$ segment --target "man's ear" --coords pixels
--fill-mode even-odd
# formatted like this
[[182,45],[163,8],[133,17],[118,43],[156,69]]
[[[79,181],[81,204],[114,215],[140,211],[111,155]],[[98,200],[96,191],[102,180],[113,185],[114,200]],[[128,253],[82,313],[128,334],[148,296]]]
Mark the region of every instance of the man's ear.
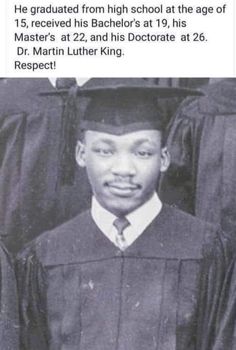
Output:
[[168,168],[170,164],[170,155],[166,147],[163,147],[161,150],[161,163],[160,170],[161,172],[165,172]]
[[85,147],[84,143],[83,143],[80,141],[78,141],[76,147],[76,153],[75,155],[77,164],[81,167],[85,167],[86,166],[85,157]]

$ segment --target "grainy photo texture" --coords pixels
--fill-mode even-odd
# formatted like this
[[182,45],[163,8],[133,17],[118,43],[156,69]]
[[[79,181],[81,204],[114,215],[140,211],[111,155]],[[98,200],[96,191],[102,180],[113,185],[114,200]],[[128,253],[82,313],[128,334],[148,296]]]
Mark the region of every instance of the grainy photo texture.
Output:
[[92,78],[82,82],[77,78],[2,79],[0,81],[0,202],[1,242],[0,259],[1,269],[0,342],[6,350],[236,350],[235,330],[236,280],[235,272],[236,184],[235,176],[236,162],[236,79],[154,78]]

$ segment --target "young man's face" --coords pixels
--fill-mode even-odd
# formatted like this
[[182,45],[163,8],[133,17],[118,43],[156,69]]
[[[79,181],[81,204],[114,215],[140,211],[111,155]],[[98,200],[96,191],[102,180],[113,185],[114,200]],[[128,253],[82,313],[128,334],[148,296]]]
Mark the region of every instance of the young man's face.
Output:
[[169,162],[168,152],[161,148],[161,133],[157,130],[142,130],[118,136],[95,131],[86,131],[83,143],[79,142],[76,151],[76,158],[79,165],[86,168],[89,180],[94,194],[99,203],[105,208],[117,216],[125,215],[131,212],[147,201],[155,191],[158,178],[160,171],[164,171],[168,168]]

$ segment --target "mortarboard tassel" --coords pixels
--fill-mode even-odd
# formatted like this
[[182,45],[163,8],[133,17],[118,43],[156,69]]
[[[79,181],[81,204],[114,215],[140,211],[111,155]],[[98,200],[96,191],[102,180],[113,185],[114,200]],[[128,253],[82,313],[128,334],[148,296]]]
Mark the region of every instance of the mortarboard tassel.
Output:
[[64,105],[62,114],[61,127],[61,136],[60,138],[61,142],[60,146],[59,163],[59,185],[73,185],[75,176],[76,165],[75,154],[75,148],[77,137],[78,124],[77,99],[77,94],[78,86],[74,85],[69,89],[66,97],[64,97]]

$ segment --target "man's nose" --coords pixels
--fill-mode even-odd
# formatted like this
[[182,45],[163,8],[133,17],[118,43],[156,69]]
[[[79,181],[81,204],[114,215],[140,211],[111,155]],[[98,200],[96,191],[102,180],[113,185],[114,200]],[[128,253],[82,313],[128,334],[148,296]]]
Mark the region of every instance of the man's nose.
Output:
[[112,165],[112,169],[111,169],[114,175],[125,176],[134,176],[136,172],[136,169],[133,161],[131,156],[129,155],[123,154],[118,156],[117,156]]

